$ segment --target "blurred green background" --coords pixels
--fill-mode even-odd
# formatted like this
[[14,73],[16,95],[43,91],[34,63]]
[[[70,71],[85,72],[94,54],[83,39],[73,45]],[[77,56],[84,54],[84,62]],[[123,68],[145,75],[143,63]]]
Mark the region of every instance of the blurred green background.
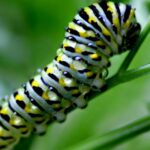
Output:
[[[9,94],[30,78],[31,76],[35,75],[38,68],[42,68],[51,61],[55,54],[56,50],[60,45],[64,36],[64,28],[80,8],[89,4],[93,1],[91,0],[58,0],[60,1],[52,0],[0,0],[0,93],[1,97],[5,95]],[[30,150],[63,150],[82,141],[94,136],[103,134],[117,128],[129,123],[146,115],[149,113],[147,107],[150,100],[150,76],[146,76],[116,87],[91,101],[86,109],[82,110],[76,110],[70,113],[65,123],[61,124],[55,123],[49,126],[47,134],[41,137],[35,136],[30,148]],[[134,150],[132,149],[141,150],[150,150],[150,133],[146,133],[112,149],[115,150]],[[137,17],[143,28],[150,15],[150,0],[134,0],[132,1],[126,0],[120,2],[130,2],[136,9]],[[130,67],[132,68],[140,66],[145,64],[150,63],[150,45],[149,47],[150,35],[145,41]],[[114,73],[126,54],[112,58],[112,66],[110,74]]]

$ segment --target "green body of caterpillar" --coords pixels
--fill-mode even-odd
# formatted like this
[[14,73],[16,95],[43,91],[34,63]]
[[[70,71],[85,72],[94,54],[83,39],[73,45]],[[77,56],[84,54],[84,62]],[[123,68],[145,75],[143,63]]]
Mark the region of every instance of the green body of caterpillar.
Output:
[[64,121],[68,109],[73,106],[82,107],[86,105],[85,95],[91,90],[95,90],[102,91],[106,89],[105,77],[103,75],[103,71],[109,67],[110,65],[109,57],[113,55],[121,53],[126,50],[132,48],[138,37],[140,32],[140,26],[135,17],[135,10],[129,5],[120,3],[106,2],[101,2],[99,3],[95,3],[80,10],[79,12],[69,24],[61,47],[57,50],[57,54],[54,60],[48,65],[36,76],[15,92],[9,97],[2,100],[0,108],[0,149],[2,150],[11,148],[18,142],[21,137],[27,137],[33,131],[39,134],[44,133],[48,124],[56,120],[60,122]]

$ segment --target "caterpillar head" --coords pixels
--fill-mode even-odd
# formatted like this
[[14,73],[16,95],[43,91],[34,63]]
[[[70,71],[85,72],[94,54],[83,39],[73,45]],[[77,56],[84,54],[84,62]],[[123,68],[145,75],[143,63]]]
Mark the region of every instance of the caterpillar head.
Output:
[[141,29],[141,28],[140,24],[136,22],[136,23],[131,24],[128,30],[127,31],[126,35],[122,37],[124,38],[123,39],[121,47],[122,51],[129,49],[132,49],[134,46],[139,36]]

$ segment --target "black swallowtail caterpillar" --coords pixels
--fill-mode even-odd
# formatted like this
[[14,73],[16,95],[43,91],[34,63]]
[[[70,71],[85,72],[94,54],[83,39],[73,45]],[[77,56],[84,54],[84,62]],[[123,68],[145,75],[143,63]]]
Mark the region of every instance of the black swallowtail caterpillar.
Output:
[[60,48],[57,50],[57,54],[53,61],[49,64],[36,76],[28,81],[25,85],[18,89],[10,96],[1,100],[0,109],[0,150],[11,149],[18,142],[21,137],[27,137],[33,131],[39,134],[44,133],[48,124],[56,120],[60,122],[64,121],[69,108],[73,106],[82,108],[85,107],[87,102],[85,96],[92,90],[97,90],[101,92],[107,88],[107,84],[105,82],[105,77],[102,72],[110,66],[110,57],[116,54],[119,54],[132,47],[137,40],[141,29],[140,25],[136,20],[135,13],[135,9],[129,5],[107,1],[101,1],[101,2],[93,4],[87,7],[81,9],[71,22],[69,24],[66,30],[65,37]]

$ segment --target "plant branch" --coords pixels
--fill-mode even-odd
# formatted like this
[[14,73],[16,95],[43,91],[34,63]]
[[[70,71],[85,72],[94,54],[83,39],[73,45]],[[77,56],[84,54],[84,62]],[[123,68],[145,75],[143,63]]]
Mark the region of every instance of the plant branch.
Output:
[[129,66],[134,57],[140,48],[147,36],[150,32],[150,19],[147,24],[143,30],[135,46],[129,53],[123,62],[118,71],[118,74],[120,74],[124,72]]
[[129,124],[130,125],[125,126],[110,132],[102,136],[91,138],[93,139],[89,139],[67,150],[103,150],[111,148],[116,145],[121,143],[122,142],[132,138],[146,132],[150,130],[150,115],[139,120]]
[[[138,78],[146,75],[150,74],[150,64],[149,64],[142,66],[138,68],[133,69],[128,71],[126,71],[122,74],[118,74],[118,73],[116,74],[112,77],[107,80],[106,79],[107,87],[107,91],[112,88],[122,83],[125,83]],[[93,92],[93,91],[88,95],[90,96],[89,99],[90,100],[95,97],[101,94],[100,92]]]
[[117,74],[111,78],[107,80],[109,88],[111,88],[115,85],[122,84],[120,83],[128,82],[144,75],[146,75],[150,73],[150,64],[147,64],[138,68],[133,69],[128,71],[125,71],[123,74],[119,75],[121,74]]

